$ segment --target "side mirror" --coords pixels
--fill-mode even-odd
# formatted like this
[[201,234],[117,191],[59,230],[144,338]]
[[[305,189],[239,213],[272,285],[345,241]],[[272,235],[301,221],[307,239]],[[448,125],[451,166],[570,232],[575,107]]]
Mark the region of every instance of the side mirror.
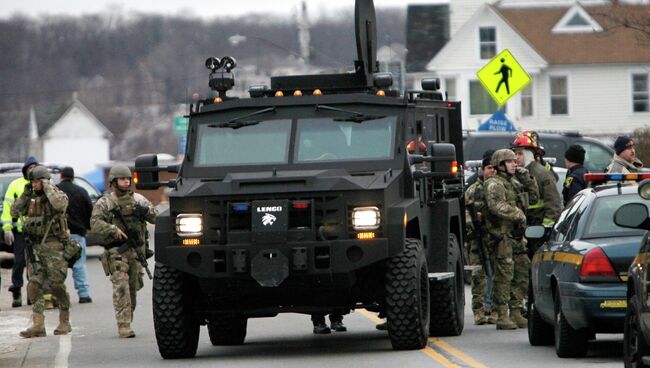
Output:
[[648,218],[648,210],[645,204],[639,203],[629,203],[620,207],[614,214],[614,223],[618,226],[628,228],[650,230],[650,222]]
[[650,179],[644,179],[639,185],[638,190],[638,194],[644,199],[650,199]]
[[145,154],[137,157],[135,162],[134,181],[136,188],[140,190],[150,190],[157,189],[161,186],[167,186],[174,187],[176,182],[174,179],[168,182],[159,182],[159,172],[164,171],[178,173],[179,165],[172,165],[165,167],[158,166],[158,159],[156,154]]
[[537,225],[539,226],[533,226],[527,227],[524,234],[527,239],[543,239],[546,233],[546,228],[543,226],[541,226]]

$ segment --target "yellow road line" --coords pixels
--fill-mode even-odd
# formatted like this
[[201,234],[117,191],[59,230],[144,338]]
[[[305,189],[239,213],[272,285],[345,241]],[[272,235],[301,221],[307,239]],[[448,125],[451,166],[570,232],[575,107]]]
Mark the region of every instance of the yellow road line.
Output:
[[448,359],[430,347],[428,346],[421,350],[420,351],[434,360],[443,366],[447,368],[460,368],[459,366],[453,363]]
[[[459,360],[471,368],[485,368],[487,367],[464,353],[445,342],[437,338],[430,338],[429,341],[433,344]],[[459,366],[437,351],[429,346],[427,346],[420,351],[434,360],[446,368],[461,368]],[[364,309],[358,310],[358,312],[373,322],[378,324],[383,322],[383,320],[377,317],[377,315]]]
[[430,338],[429,341],[438,347],[442,349],[457,358],[464,363],[470,367],[475,368],[487,368],[487,367],[473,358],[459,350],[450,345],[446,342],[440,339],[436,338]]

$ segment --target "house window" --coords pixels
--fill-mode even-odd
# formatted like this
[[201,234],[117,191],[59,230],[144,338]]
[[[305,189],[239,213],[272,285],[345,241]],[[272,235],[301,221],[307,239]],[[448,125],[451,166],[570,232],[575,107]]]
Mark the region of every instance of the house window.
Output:
[[446,78],[445,81],[445,86],[448,100],[456,100],[457,98],[457,94],[456,79],[454,78]]
[[497,111],[498,107],[496,103],[490,96],[479,81],[470,81],[470,115],[476,115],[491,114]]
[[492,59],[496,54],[496,31],[494,27],[481,27],[479,30],[480,59]]
[[551,105],[551,115],[568,115],[568,85],[566,76],[551,76],[550,79]]
[[533,99],[532,84],[531,83],[521,91],[521,113],[522,117],[528,117],[533,116]]
[[633,108],[633,112],[650,112],[649,96],[648,79],[648,74],[633,74],[632,79],[633,91],[632,96]]

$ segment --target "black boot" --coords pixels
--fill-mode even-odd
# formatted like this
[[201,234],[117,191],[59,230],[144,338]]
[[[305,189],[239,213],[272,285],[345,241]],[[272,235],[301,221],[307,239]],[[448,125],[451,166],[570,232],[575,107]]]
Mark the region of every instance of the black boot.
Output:
[[22,306],[22,302],[21,289],[19,288],[15,289],[14,289],[11,291],[13,296],[12,307],[13,308],[20,307]]
[[318,323],[315,322],[314,324],[313,331],[314,334],[327,334],[331,333],[330,327],[327,326],[324,322]]
[[347,330],[346,326],[344,325],[342,321],[332,321],[331,324],[331,330],[338,332],[346,332]]

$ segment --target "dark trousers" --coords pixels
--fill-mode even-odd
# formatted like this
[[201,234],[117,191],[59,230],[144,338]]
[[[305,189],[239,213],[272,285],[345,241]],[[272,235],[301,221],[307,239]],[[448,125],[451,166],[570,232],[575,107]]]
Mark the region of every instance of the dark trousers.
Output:
[[23,233],[18,232],[14,230],[14,242],[12,246],[14,254],[14,262],[12,270],[12,284],[9,289],[9,291],[19,290],[23,287],[24,283],[23,275],[25,268],[26,264],[25,259],[25,252],[26,242]]
[[[324,324],[325,322],[325,315],[323,314],[311,314],[311,319],[314,325],[320,324]],[[342,322],[343,318],[344,317],[340,314],[330,314],[329,317],[330,323],[338,322]]]

